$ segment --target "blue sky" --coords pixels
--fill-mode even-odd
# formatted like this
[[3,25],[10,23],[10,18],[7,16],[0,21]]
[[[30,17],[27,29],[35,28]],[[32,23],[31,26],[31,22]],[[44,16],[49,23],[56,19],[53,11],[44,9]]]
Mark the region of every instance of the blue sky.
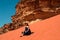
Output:
[[11,16],[15,14],[15,10],[17,10],[15,8],[16,4],[20,1],[18,0],[0,0],[0,27],[7,23],[13,22],[11,20]]

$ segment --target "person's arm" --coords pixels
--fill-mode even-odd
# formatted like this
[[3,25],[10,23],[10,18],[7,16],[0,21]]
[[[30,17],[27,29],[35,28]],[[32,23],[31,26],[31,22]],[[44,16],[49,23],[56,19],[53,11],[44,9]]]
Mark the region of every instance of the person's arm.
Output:
[[26,28],[28,29],[24,32],[28,32],[29,31],[29,27]]

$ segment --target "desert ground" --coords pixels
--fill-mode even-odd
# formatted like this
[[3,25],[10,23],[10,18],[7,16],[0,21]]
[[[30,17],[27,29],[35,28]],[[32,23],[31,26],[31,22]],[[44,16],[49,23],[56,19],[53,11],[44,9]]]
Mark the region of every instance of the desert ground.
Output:
[[[22,27],[18,29],[11,31],[8,32],[4,34],[0,35],[0,40],[60,40],[60,15],[59,15],[52,17],[44,20],[35,22],[31,24],[29,24],[29,26],[31,30],[33,33],[31,35],[27,36],[22,36],[21,32],[24,31],[24,27]],[[23,37],[20,37],[21,36]]]

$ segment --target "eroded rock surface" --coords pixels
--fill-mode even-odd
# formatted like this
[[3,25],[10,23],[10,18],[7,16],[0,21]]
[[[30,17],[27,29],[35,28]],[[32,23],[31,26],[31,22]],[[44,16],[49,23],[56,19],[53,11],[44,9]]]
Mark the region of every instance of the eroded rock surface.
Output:
[[43,20],[51,17],[56,15],[60,14],[60,0],[22,0],[19,2],[18,3],[15,8],[16,8],[16,12],[15,15],[12,16],[12,23],[5,24],[1,29],[0,27],[0,34],[6,33],[6,32],[17,29],[24,25],[24,21],[25,23],[26,21],[30,23],[33,21],[37,20],[35,19]]

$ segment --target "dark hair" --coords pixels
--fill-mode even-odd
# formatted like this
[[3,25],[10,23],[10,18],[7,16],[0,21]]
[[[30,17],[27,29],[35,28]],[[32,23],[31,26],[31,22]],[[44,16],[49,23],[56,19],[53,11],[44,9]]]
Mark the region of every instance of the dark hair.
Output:
[[29,26],[28,23],[25,23],[26,26]]

